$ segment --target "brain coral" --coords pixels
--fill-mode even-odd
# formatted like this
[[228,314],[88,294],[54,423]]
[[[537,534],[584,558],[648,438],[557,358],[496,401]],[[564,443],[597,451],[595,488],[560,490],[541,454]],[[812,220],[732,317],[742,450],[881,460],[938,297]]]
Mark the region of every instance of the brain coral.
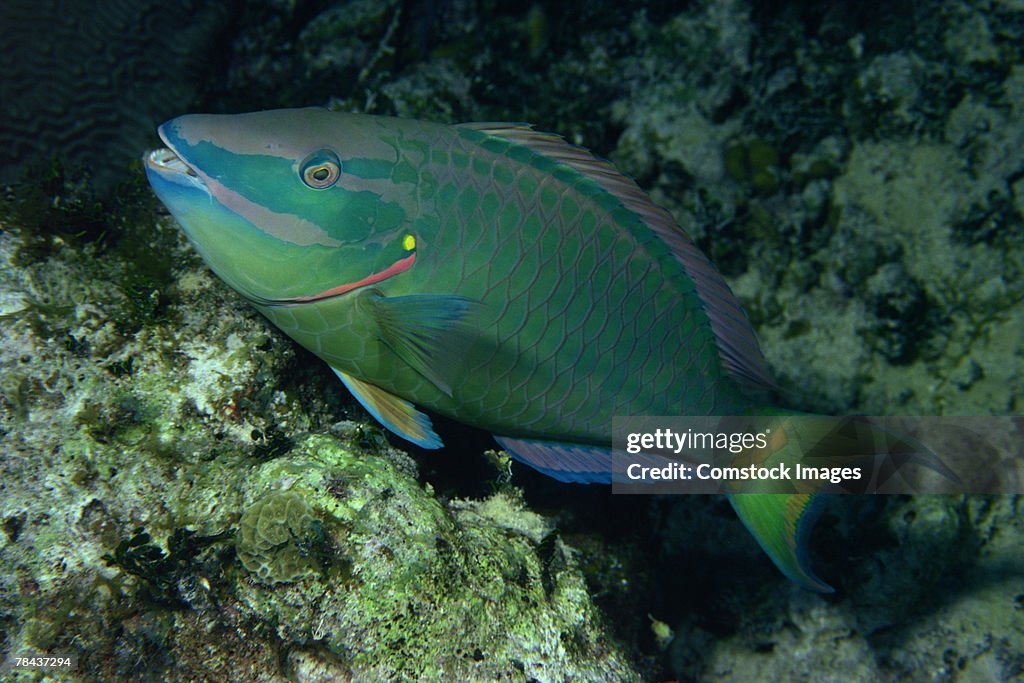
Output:
[[319,522],[313,515],[309,506],[298,494],[287,492],[272,492],[252,504],[242,516],[236,538],[236,550],[244,567],[260,581],[267,584],[294,582],[306,576],[314,570],[314,563],[307,550],[319,535]]
[[156,142],[153,128],[161,121],[188,109],[209,71],[210,51],[227,17],[226,3],[162,2],[155,0],[107,0],[103,2],[57,2],[53,0],[3,0],[0,4],[0,144],[0,183],[14,180],[19,166],[30,161],[60,157],[87,168],[96,182],[109,188],[124,173],[127,164]]

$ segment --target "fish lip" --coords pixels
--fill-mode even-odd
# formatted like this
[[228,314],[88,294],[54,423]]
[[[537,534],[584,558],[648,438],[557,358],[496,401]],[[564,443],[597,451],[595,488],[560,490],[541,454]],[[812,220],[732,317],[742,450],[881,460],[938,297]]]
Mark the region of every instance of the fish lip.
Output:
[[145,162],[148,167],[156,171],[163,173],[169,173],[190,176],[198,181],[199,177],[195,170],[184,161],[173,149],[167,147],[163,147],[152,150],[145,155]]
[[147,168],[166,176],[175,177],[181,180],[187,180],[195,185],[206,186],[199,174],[185,159],[178,151],[168,137],[165,131],[166,124],[158,127],[158,135],[166,146],[149,151],[144,157],[144,162]]

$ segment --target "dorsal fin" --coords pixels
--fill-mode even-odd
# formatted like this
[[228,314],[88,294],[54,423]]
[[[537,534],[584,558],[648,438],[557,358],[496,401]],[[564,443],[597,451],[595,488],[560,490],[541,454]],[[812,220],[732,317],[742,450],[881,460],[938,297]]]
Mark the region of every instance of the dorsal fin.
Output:
[[460,124],[460,127],[478,131],[525,147],[552,160],[563,163],[593,180],[620,201],[657,235],[681,264],[694,283],[717,340],[721,359],[725,370],[735,379],[770,387],[774,386],[765,367],[765,361],[753,330],[739,303],[718,271],[665,209],[654,204],[637,184],[617,171],[609,162],[596,157],[586,149],[567,143],[561,136],[534,131],[527,124],[513,123],[482,122]]

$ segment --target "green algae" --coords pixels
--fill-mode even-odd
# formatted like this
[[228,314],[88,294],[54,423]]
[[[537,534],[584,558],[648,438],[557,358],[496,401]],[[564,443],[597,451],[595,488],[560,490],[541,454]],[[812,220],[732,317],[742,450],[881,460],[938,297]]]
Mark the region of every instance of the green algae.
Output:
[[[415,480],[415,462],[389,446],[376,427],[324,418],[346,411],[335,384],[297,364],[295,353],[191,258],[177,241],[168,254],[179,262],[165,291],[167,315],[147,317],[136,335],[126,335],[116,321],[131,305],[121,273],[134,266],[98,247],[61,248],[44,259],[0,274],[0,299],[12,308],[25,305],[25,292],[68,303],[37,325],[16,314],[5,320],[0,426],[5,448],[0,544],[0,609],[13,616],[3,634],[5,650],[70,649],[79,653],[82,669],[98,680],[132,680],[169,670],[198,671],[199,662],[188,654],[201,647],[211,653],[203,674],[227,681],[247,654],[250,669],[268,677],[299,647],[301,663],[371,680],[444,680],[504,675],[510,680],[639,680],[632,664],[609,634],[580,574],[561,543],[541,543],[546,522],[509,498],[444,504]],[[0,233],[0,250],[6,259],[20,247],[16,234]],[[237,532],[237,556],[230,544],[203,541],[228,530]],[[223,630],[227,623],[249,634],[248,645]],[[285,524],[249,524],[260,511]],[[88,349],[59,342],[68,335],[89,340]],[[156,222],[155,233],[175,230]]]
[[[274,618],[283,637],[299,643],[320,642],[366,680],[525,680],[542,675],[544,680],[634,680],[637,675],[624,657],[609,644],[596,608],[590,602],[586,586],[563,545],[555,542],[548,554],[562,558],[558,563],[545,556],[543,540],[550,530],[541,517],[522,508],[519,501],[502,493],[481,501],[456,501],[447,507],[386,459],[361,456],[324,437],[309,437],[291,455],[265,463],[254,471],[246,485],[260,501],[299,501],[321,520],[331,552],[330,564],[342,563],[339,570],[311,571],[271,590],[243,581],[237,587],[240,603],[265,619]],[[287,485],[287,494],[272,488]]]
[[226,532],[209,536],[198,536],[194,531],[181,528],[175,530],[167,542],[167,551],[152,542],[149,535],[139,526],[130,538],[120,541],[114,552],[103,557],[106,563],[139,578],[145,583],[147,590],[145,600],[173,607],[187,606],[187,602],[180,593],[180,578],[190,571],[197,555],[207,547],[230,538],[232,533]]

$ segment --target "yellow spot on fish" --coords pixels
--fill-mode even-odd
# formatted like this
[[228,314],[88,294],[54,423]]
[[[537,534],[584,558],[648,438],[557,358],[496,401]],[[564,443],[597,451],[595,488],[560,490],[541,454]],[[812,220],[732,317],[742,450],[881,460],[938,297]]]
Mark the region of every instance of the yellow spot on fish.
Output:
[[403,247],[406,251],[411,251],[415,249],[416,245],[416,240],[414,236],[408,233],[403,239],[402,243]]

